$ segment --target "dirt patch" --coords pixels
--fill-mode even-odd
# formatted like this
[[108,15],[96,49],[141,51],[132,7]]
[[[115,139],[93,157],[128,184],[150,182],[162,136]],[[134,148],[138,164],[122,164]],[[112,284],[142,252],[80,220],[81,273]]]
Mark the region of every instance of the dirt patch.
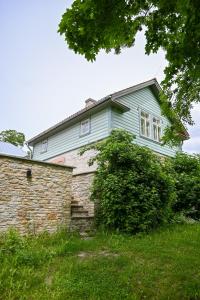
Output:
[[49,275],[49,276],[45,278],[45,283],[48,287],[49,286],[51,285],[53,280],[53,276],[51,275]]
[[83,259],[85,258],[96,257],[100,256],[109,257],[118,257],[119,255],[119,254],[107,251],[100,251],[98,252],[79,252],[77,255],[78,257]]

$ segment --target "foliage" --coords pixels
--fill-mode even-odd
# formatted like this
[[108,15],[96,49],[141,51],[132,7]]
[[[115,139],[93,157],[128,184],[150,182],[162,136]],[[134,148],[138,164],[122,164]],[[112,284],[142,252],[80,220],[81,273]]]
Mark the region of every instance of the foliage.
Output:
[[7,142],[13,144],[13,145],[23,147],[25,142],[25,135],[23,133],[19,132],[18,132],[15,130],[6,130],[1,132],[0,133],[0,141]]
[[179,213],[175,213],[170,223],[173,224],[194,224],[198,222],[198,221],[190,217],[188,217],[184,214],[186,213],[181,212]]
[[89,163],[97,162],[98,166],[93,185],[92,199],[98,200],[98,211],[100,224],[108,228],[131,233],[135,233],[149,230],[156,227],[166,221],[170,216],[170,206],[175,197],[174,190],[174,183],[171,177],[166,173],[162,164],[157,156],[150,150],[144,147],[141,147],[132,143],[133,139],[133,135],[121,129],[117,129],[112,131],[111,135],[104,141],[88,147],[83,150],[94,149],[99,152]]
[[183,213],[187,216],[192,218],[200,220],[200,155],[189,155],[185,153],[178,153],[172,161],[172,173],[176,181],[176,190],[177,198],[173,208],[175,212]]
[[200,295],[199,277],[200,261],[199,251],[200,241],[200,226],[198,223],[193,225],[174,225],[146,235],[134,236],[104,233],[99,232],[92,238],[85,240],[77,236],[73,236],[63,232],[51,234],[44,234],[37,236],[17,237],[22,247],[16,246],[15,251],[10,252],[10,247],[6,248],[12,238],[6,235],[0,237],[0,299],[30,299],[34,300],[43,299],[55,300],[62,299],[76,300],[89,299],[109,300],[132,299],[168,299],[172,300],[183,299],[199,299]]
[[2,253],[13,254],[24,248],[24,241],[15,230],[11,229],[7,234],[5,239],[3,241],[3,239],[1,240],[2,244],[1,247],[1,251]]
[[[199,1],[195,0],[176,0],[172,1],[164,0],[147,0],[143,1],[137,0],[120,0],[116,1],[110,0],[75,0],[70,8],[63,14],[59,27],[59,33],[64,35],[69,47],[77,53],[85,55],[86,59],[93,61],[101,49],[105,49],[106,53],[114,49],[118,54],[125,47],[130,47],[134,45],[136,35],[139,31],[144,30],[146,37],[146,44],[145,49],[147,54],[154,53],[160,48],[164,49],[168,65],[165,69],[165,78],[162,84],[164,92],[162,98],[175,109],[175,113],[182,122],[192,124],[191,114],[190,112],[193,104],[200,101],[200,27],[199,22],[200,18]],[[175,140],[179,135],[179,129],[176,125],[171,131]]]

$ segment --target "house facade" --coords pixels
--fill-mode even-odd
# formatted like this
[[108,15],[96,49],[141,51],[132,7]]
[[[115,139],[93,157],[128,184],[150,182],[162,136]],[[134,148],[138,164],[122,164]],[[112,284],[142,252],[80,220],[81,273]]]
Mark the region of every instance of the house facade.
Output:
[[124,129],[132,133],[136,136],[135,143],[149,148],[160,155],[173,157],[177,151],[181,151],[181,147],[171,147],[167,145],[162,145],[161,138],[165,127],[171,123],[166,117],[162,115],[159,100],[159,92],[160,88],[155,78],[151,80],[137,85],[110,95],[98,101],[91,99],[86,100],[86,104],[85,108],[45,131],[28,141],[28,144],[33,147],[33,159],[54,162],[62,164],[71,165],[75,167],[74,174],[83,173],[95,169],[95,167],[89,168],[87,164],[87,159],[94,153],[87,153],[82,157],[79,156],[79,151],[81,147],[90,144],[108,137],[110,133],[113,129],[120,128]]
[[112,130],[117,128],[121,128],[133,133],[136,137],[134,141],[137,145],[145,146],[151,149],[159,155],[173,157],[177,151],[181,151],[181,145],[178,147],[171,147],[167,145],[162,145],[161,138],[165,127],[171,123],[166,117],[162,115],[159,100],[160,87],[155,78],[145,82],[120,91],[109,95],[98,101],[91,99],[85,100],[85,108],[31,139],[28,143],[33,147],[33,159],[58,163],[74,167],[74,178],[73,183],[74,197],[86,207],[92,214],[93,208],[92,204],[88,204],[88,197],[89,189],[96,166],[89,167],[87,163],[89,158],[96,154],[92,151],[87,152],[82,156],[79,155],[80,148],[84,146],[104,139],[109,136]]

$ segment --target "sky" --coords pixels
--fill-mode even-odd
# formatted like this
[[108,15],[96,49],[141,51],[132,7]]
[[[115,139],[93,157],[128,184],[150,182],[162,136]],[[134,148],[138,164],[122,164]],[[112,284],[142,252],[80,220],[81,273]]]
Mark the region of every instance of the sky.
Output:
[[[164,76],[163,71],[166,64],[164,52],[160,51],[156,54],[148,56],[144,52],[145,38],[141,32],[137,37],[135,47],[128,49],[124,49],[120,55],[101,53],[97,57],[95,63],[87,62],[85,58],[68,49],[63,37],[57,33],[58,25],[62,15],[70,5],[72,1],[62,0],[0,0],[0,105],[0,131],[9,129],[13,129],[25,133],[27,140],[84,107],[84,101],[90,97],[97,100],[111,93],[155,77],[160,83]],[[183,149],[189,153],[200,152],[200,106],[196,106],[193,111],[195,126],[189,128],[190,140],[186,142]]]

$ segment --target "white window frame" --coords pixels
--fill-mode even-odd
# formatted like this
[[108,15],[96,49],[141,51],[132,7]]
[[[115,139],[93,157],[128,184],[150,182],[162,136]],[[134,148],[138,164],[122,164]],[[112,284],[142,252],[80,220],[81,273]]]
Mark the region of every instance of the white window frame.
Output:
[[[161,143],[162,133],[163,133],[162,129],[162,125],[163,123],[162,118],[159,117],[142,108],[141,108],[137,110],[139,110],[139,120],[140,136],[143,138],[148,139],[157,143]],[[149,127],[150,125],[149,132],[149,136],[146,136],[148,135],[142,133],[142,128],[141,119],[143,118],[145,121],[145,129],[146,127],[147,118],[146,120],[143,116],[142,118],[142,113],[150,115],[149,116]],[[161,129],[160,130],[160,140],[158,137],[158,133],[157,135],[157,139],[154,139],[154,124],[153,120],[154,118],[158,120],[159,120],[160,123],[158,127]],[[157,134],[158,132],[158,128],[157,129]],[[145,130],[146,133],[146,129]]]
[[[154,115],[152,115],[152,139],[157,142],[161,143],[162,133],[162,122],[161,118],[158,117]],[[154,126],[156,126],[156,128],[157,138],[154,138]],[[159,122],[155,122],[154,123],[154,119],[157,119],[155,120]],[[159,134],[159,128],[160,130],[160,137]]]
[[39,153],[43,153],[47,152],[48,148],[48,139],[46,139],[42,141],[41,144],[41,152]]
[[[146,138],[151,139],[151,114],[148,112],[142,109],[140,111],[140,134],[141,136]],[[142,126],[141,122],[143,118],[145,126],[145,134],[142,133]],[[149,122],[149,135],[147,135],[147,122]],[[149,116],[148,119],[142,116],[142,113],[147,114]]]
[[[91,122],[90,118],[89,118],[82,120],[80,123],[80,136],[84,136],[90,134],[91,130]],[[87,131],[84,131],[83,128],[85,127],[83,127],[86,122],[88,122],[88,126]]]

